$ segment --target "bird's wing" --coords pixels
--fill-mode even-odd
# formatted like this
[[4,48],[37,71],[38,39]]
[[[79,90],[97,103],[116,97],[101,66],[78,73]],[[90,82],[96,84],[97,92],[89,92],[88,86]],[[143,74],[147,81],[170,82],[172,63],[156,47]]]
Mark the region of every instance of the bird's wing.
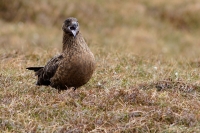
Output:
[[38,76],[38,80],[37,85],[48,85],[50,84],[50,80],[54,75],[59,65],[63,58],[63,57],[62,53],[61,55],[56,56],[52,58],[52,59],[47,62],[48,63],[44,66],[45,67],[36,72],[36,76]]

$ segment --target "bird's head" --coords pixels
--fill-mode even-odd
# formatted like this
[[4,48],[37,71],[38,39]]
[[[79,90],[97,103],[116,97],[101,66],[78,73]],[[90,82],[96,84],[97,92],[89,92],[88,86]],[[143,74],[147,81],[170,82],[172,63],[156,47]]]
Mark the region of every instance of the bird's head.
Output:
[[66,19],[63,24],[62,29],[64,32],[65,33],[71,35],[69,36],[74,36],[75,37],[79,32],[79,24],[76,18],[70,17]]

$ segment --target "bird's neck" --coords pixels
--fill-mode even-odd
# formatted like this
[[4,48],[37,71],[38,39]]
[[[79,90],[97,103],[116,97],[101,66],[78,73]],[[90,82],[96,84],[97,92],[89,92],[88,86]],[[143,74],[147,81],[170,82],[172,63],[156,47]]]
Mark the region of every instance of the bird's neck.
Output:
[[80,32],[75,36],[75,37],[70,35],[63,32],[63,42],[62,40],[63,46],[63,52],[67,50],[68,51],[72,49],[76,49],[82,46],[79,45],[86,45],[86,44]]

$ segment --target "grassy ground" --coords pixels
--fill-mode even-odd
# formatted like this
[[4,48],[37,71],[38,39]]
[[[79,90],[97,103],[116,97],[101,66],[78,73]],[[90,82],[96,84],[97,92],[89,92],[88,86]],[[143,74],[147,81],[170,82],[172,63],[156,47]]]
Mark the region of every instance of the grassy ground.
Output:
[[[95,1],[89,0],[82,2],[77,0],[71,1],[45,1],[35,0],[34,2],[23,0],[18,1],[10,0],[11,1],[3,0],[0,3],[0,23],[1,27],[0,34],[0,115],[0,126],[1,132],[86,132],[174,132],[185,133],[200,132],[200,47],[199,29],[200,27],[200,2],[196,0],[178,0],[174,1],[154,0],[150,1],[146,0],[127,0],[126,2],[118,0],[114,1],[108,0]],[[78,17],[81,27],[81,31],[87,41],[89,46],[95,55],[97,66],[96,70],[92,78],[87,84],[75,91],[69,90],[59,93],[54,89],[50,87],[39,87],[35,86],[36,78],[32,72],[26,70],[25,68],[29,66],[42,66],[53,56],[61,51],[62,45],[62,35],[61,26],[64,19],[70,16]]]

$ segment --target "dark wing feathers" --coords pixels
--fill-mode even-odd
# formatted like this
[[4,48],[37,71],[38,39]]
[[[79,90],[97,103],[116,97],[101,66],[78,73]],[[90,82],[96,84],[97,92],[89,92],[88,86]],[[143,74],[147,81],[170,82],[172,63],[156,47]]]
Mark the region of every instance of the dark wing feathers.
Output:
[[57,56],[53,58],[48,62],[44,68],[44,75],[43,73],[44,78],[46,78],[50,80],[50,77],[51,79],[54,75],[57,69],[60,62],[63,58],[63,55],[58,55],[60,56]]
[[37,70],[33,67],[29,67],[29,70],[33,70],[33,68],[35,72],[36,72],[35,75],[39,77],[38,78],[37,85],[50,85],[50,80],[54,75],[58,67],[60,62],[63,58],[63,55],[59,55],[53,58],[49,61],[47,63],[42,69],[42,67],[36,71]]

